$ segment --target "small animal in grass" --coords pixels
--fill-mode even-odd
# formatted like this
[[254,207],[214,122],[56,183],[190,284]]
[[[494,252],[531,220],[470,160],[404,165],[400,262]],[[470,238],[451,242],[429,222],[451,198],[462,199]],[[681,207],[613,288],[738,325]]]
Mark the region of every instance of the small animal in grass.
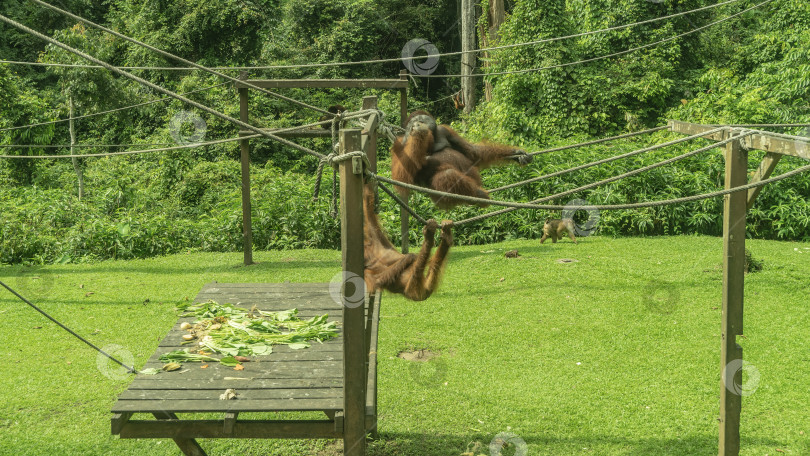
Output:
[[543,235],[540,242],[542,244],[546,239],[550,237],[553,243],[556,243],[558,239],[562,239],[563,233],[567,233],[571,240],[576,244],[577,241],[574,235],[575,229],[573,219],[568,218],[564,219],[555,219],[547,218],[543,227]]

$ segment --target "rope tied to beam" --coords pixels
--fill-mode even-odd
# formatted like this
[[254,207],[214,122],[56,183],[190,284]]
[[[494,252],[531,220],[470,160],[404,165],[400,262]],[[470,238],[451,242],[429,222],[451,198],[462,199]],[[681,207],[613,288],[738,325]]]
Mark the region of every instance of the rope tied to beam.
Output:
[[332,191],[330,207],[330,214],[334,220],[338,217],[337,197],[338,193],[337,182],[337,169],[332,162],[332,160],[339,149],[338,134],[343,116],[343,112],[338,112],[332,119],[331,129],[332,137],[332,144],[330,153],[322,160],[323,164],[329,163],[332,167]]

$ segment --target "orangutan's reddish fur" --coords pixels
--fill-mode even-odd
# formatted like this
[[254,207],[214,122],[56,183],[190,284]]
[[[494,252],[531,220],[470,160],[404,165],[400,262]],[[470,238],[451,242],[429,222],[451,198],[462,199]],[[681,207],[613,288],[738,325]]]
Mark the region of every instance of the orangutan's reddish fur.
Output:
[[[368,184],[364,190],[364,208],[365,218],[364,235],[365,279],[366,289],[370,292],[382,289],[395,293],[403,294],[406,298],[416,301],[426,300],[437,288],[446,262],[449,249],[452,245],[452,222],[446,221],[441,224],[441,242],[434,256],[430,257],[434,242],[435,233],[439,226],[435,220],[430,219],[423,230],[425,240],[418,254],[403,254],[396,250],[382,229],[378,218],[374,210],[374,193]],[[425,267],[429,270],[425,276]]]
[[[451,193],[489,199],[489,193],[483,188],[479,170],[495,165],[516,162],[523,165],[531,161],[531,157],[520,150],[510,146],[485,143],[472,144],[466,141],[451,128],[445,125],[436,125],[434,119],[432,128],[411,128],[411,120],[416,116],[430,116],[426,111],[415,111],[408,119],[409,130],[404,137],[397,138],[392,147],[392,159],[391,172],[394,180]],[[469,204],[461,200],[448,197],[430,195],[436,206],[442,209],[449,209],[461,204]],[[436,133],[444,137],[446,146],[434,152],[434,141],[438,141]],[[411,190],[398,186],[399,192],[406,200]],[[481,208],[489,205],[482,202]]]

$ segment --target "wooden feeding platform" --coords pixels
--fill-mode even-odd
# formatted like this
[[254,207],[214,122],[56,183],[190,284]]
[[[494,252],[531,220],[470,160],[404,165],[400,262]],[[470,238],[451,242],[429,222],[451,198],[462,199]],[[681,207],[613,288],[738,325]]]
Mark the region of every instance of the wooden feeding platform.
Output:
[[[294,350],[285,345],[274,346],[272,354],[254,357],[239,370],[212,362],[204,369],[201,363],[184,363],[181,370],[150,375],[138,374],[127,390],[122,393],[113,407],[112,433],[124,438],[172,438],[186,455],[202,455],[206,454],[194,439],[201,438],[344,438],[343,419],[345,393],[343,305],[331,296],[329,283],[307,284],[230,284],[213,282],[204,286],[195,299],[196,304],[212,301],[267,311],[282,311],[296,308],[300,318],[307,319],[327,313],[330,321],[338,321],[339,337],[320,343],[312,340],[310,348]],[[366,299],[364,307],[366,362],[357,368],[365,370],[365,433],[376,433],[376,353],[380,298],[378,294]],[[161,355],[190,345],[183,345],[181,323],[194,321],[196,317],[181,317],[163,340],[144,368],[162,368]],[[323,419],[276,420],[250,419],[249,412],[323,412]],[[235,399],[221,401],[220,397],[227,389],[233,389],[237,394]],[[192,412],[193,418],[179,417]],[[143,419],[144,413],[155,419]]]

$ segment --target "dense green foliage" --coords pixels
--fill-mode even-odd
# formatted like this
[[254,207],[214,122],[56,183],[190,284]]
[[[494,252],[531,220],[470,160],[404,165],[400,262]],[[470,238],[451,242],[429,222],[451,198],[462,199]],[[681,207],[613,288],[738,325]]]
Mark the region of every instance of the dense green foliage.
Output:
[[[410,109],[425,105],[444,122],[451,123],[472,139],[489,138],[519,145],[528,150],[662,124],[668,118],[704,123],[810,122],[810,4],[801,0],[775,0],[759,8],[705,30],[646,49],[588,63],[515,74],[493,75],[494,97],[463,119],[445,97],[458,89],[458,79],[421,79],[411,90]],[[232,143],[183,151],[83,160],[85,197],[78,201],[75,170],[69,161],[0,159],[0,263],[73,261],[141,257],[192,250],[229,251],[241,249],[241,216],[238,147]],[[151,1],[119,0],[106,2],[64,1],[65,8],[153,45],[209,66],[296,64],[399,57],[405,43],[414,38],[428,39],[442,52],[459,50],[456,1],[269,0]],[[69,97],[81,116],[157,99],[158,94],[99,69],[0,65],[0,146],[69,144],[67,122],[13,130],[2,129],[66,117]],[[326,172],[320,201],[311,202],[317,160],[276,143],[254,140],[252,150],[254,243],[257,248],[338,247],[338,223],[330,214],[331,173]],[[553,0],[511,2],[498,44],[511,44],[595,30],[680,12],[714,3],[707,0]],[[552,66],[612,54],[674,36],[742,11],[755,3],[744,0],[722,7],[616,31],[494,51],[486,71],[497,73]],[[597,204],[649,201],[709,192],[722,187],[722,156],[713,151],[676,164],[573,196]],[[170,100],[75,121],[79,144],[140,144],[144,147],[81,148],[86,153],[148,148],[147,144],[174,144],[171,123],[186,107]],[[178,66],[147,50],[73,22],[29,2],[14,0],[0,4],[0,12],[118,66]],[[720,232],[722,198],[689,204],[642,210],[602,212],[598,226],[602,234],[641,235]],[[749,236],[797,240],[810,238],[810,177],[802,176],[765,188],[749,217]],[[541,156],[526,168],[504,168],[484,173],[488,189],[670,139],[662,133],[635,140]],[[228,83],[200,72],[133,70],[137,74],[231,115],[239,116],[238,98]],[[604,178],[687,151],[694,143],[492,195],[499,199],[525,201]],[[459,244],[539,237],[545,212],[517,211],[456,229]],[[84,64],[80,58],[1,25],[0,59]],[[251,77],[390,78],[399,73],[400,61],[381,64],[257,71]],[[319,115],[267,96],[251,97],[251,120],[262,127],[283,127],[314,121]],[[283,93],[321,107],[337,103],[355,108],[367,90],[297,90]],[[434,210],[426,198],[416,197],[413,204],[421,214],[458,220],[481,212],[464,207],[446,215]],[[234,137],[234,126],[203,113],[207,139]],[[398,93],[376,90],[389,121],[398,122]],[[398,209],[384,197],[381,219],[392,234],[398,232]],[[64,154],[66,149],[5,147],[0,152],[10,155]],[[458,57],[445,57],[436,72],[459,73]],[[777,174],[807,162],[785,158],[776,169]],[[307,139],[300,143],[324,152],[330,147],[326,141]],[[381,171],[386,173],[387,141],[380,141]],[[751,152],[750,168],[757,166],[761,153]],[[422,242],[414,223],[411,242]]]

